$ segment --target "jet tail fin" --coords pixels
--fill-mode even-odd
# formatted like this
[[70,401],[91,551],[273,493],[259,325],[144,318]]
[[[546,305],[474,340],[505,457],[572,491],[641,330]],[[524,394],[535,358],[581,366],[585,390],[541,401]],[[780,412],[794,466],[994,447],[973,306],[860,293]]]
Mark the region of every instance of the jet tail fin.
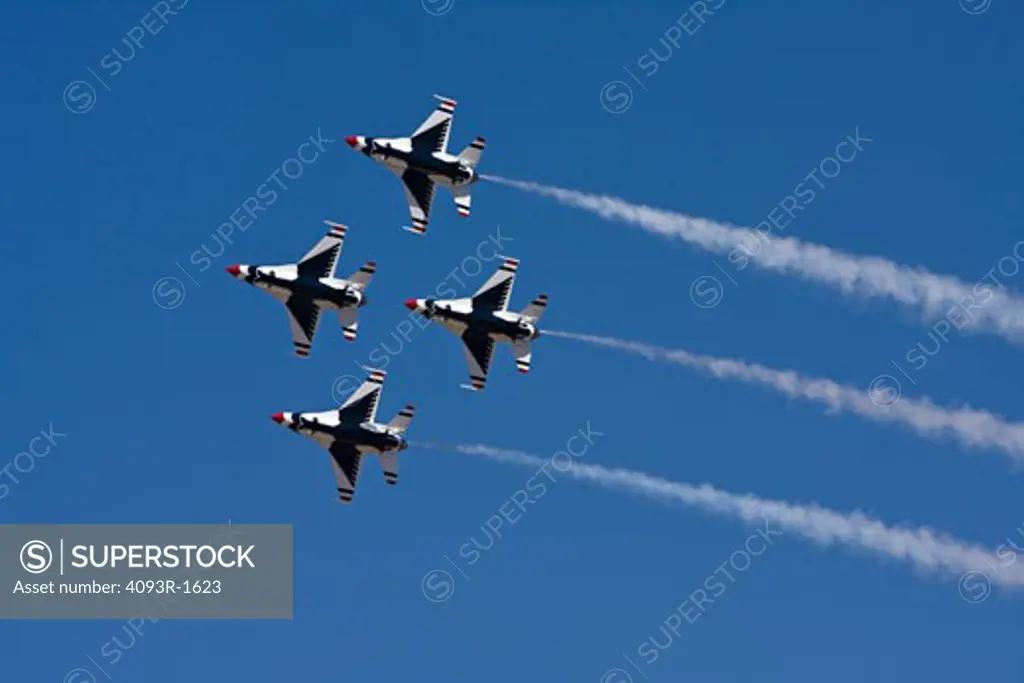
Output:
[[415,405],[408,404],[388,423],[387,427],[402,433],[407,430],[415,414],[416,410]]
[[361,268],[349,276],[348,280],[361,289],[365,289],[369,285],[376,270],[376,262],[371,260],[365,263]]
[[537,321],[543,314],[548,303],[548,296],[545,294],[540,294],[528,305],[520,312],[520,315],[532,321]]
[[482,137],[477,137],[459,153],[458,157],[471,167],[476,167],[479,162],[485,147],[487,141]]

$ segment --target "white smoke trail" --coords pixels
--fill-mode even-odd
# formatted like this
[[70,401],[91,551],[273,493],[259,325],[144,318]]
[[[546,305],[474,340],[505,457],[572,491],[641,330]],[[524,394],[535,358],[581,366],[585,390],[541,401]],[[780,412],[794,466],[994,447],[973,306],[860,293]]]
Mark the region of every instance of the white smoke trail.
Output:
[[[826,547],[836,544],[866,551],[876,556],[908,562],[922,572],[961,577],[961,584],[968,574],[981,575],[978,579],[1008,588],[1018,589],[1024,586],[1024,565],[1011,564],[998,569],[999,558],[988,551],[927,528],[890,527],[859,512],[844,514],[814,505],[800,505],[760,498],[750,494],[740,495],[720,490],[706,484],[698,486],[667,480],[640,472],[585,464],[574,460],[568,468],[558,472],[576,479],[630,492],[658,501],[679,503],[699,508],[713,514],[754,523],[768,522]],[[530,467],[542,467],[551,461],[522,452],[475,444],[436,447]]]
[[967,408],[949,408],[936,405],[927,399],[910,399],[900,396],[893,403],[890,395],[876,394],[842,385],[828,379],[804,377],[792,370],[777,370],[739,360],[697,355],[681,349],[666,349],[642,343],[601,336],[545,330],[545,335],[575,340],[628,352],[650,360],[677,364],[706,372],[717,378],[728,379],[766,387],[786,396],[822,404],[833,410],[855,414],[874,421],[900,423],[926,437],[948,437],[967,447],[996,449],[1008,454],[1015,465],[1024,464],[1024,424],[1007,422],[1004,418],[986,411]]
[[922,268],[909,268],[882,258],[851,255],[823,246],[781,237],[766,238],[755,230],[631,203],[616,197],[589,194],[573,190],[493,176],[484,176],[488,180],[554,199],[563,204],[588,211],[608,220],[628,223],[664,237],[680,239],[711,252],[725,255],[733,252],[741,262],[834,287],[844,293],[887,298],[918,309],[930,322],[951,314],[952,309],[960,307],[956,320],[964,319],[959,329],[987,330],[1014,342],[1024,342],[1024,300],[981,282],[972,285],[953,277],[936,275]]

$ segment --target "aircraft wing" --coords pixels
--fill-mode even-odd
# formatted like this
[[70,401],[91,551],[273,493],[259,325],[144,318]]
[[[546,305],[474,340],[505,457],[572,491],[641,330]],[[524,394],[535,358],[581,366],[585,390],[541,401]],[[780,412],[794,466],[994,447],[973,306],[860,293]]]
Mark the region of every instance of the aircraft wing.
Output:
[[411,136],[413,149],[418,152],[446,152],[454,109],[456,104],[454,100],[437,95],[433,96],[441,102],[438,106]]
[[346,226],[336,223],[324,221],[331,228],[322,239],[308,252],[302,258],[296,265],[298,274],[305,277],[316,278],[333,277],[347,230]]
[[407,201],[413,225],[410,231],[422,234],[426,231],[431,207],[435,192],[435,183],[427,176],[417,171],[411,170],[406,170],[401,177],[404,187]]
[[474,310],[493,311],[506,311],[508,305],[519,261],[513,258],[506,258],[501,266],[472,297],[473,306]]
[[303,357],[309,357],[313,339],[318,325],[321,312],[319,306],[310,299],[292,296],[285,304],[291,326],[292,336],[296,355]]
[[461,385],[465,388],[478,391],[484,389],[493,353],[495,343],[492,337],[484,333],[476,332],[471,329],[465,332],[461,338],[464,344],[466,358],[469,369],[470,385]]
[[382,370],[371,370],[369,376],[351,396],[339,407],[339,418],[342,424],[356,425],[375,421],[379,401],[386,372]]
[[353,445],[335,441],[330,448],[331,462],[335,475],[338,495],[340,502],[347,504],[352,502],[360,473],[362,456]]

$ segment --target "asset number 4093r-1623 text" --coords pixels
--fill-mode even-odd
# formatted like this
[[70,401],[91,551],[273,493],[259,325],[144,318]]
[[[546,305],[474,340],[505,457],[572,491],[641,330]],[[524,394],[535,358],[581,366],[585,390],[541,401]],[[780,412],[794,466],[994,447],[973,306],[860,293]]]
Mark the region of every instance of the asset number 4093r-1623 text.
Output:
[[126,584],[125,589],[129,593],[182,594],[221,594],[221,584],[220,580],[183,581],[179,582],[174,580],[138,580]]

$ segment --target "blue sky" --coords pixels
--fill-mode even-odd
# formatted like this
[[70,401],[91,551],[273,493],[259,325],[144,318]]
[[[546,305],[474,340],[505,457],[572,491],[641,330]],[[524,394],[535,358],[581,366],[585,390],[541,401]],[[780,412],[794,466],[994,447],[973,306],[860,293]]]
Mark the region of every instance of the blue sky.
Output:
[[[460,455],[410,450],[402,459],[402,485],[386,490],[376,462],[367,462],[354,506],[338,505],[326,452],[271,423],[273,411],[330,408],[334,378],[354,371],[406,316],[402,300],[427,294],[499,227],[521,264],[512,307],[543,291],[552,297],[544,322],[551,328],[620,336],[867,385],[928,335],[926,326],[888,302],[844,300],[833,292],[748,269],[715,308],[699,309],[688,296],[694,278],[715,273],[712,256],[503,187],[478,185],[471,219],[458,219],[449,194],[438,193],[430,233],[422,240],[398,229],[408,221],[399,183],[342,144],[346,134],[408,134],[428,115],[436,92],[458,99],[451,147],[485,135],[484,172],[572,187],[744,225],[755,225],[855,128],[872,140],[786,230],[803,239],[978,281],[1019,239],[1021,8],[1002,0],[973,15],[954,0],[792,2],[784,8],[727,0],[649,76],[638,62],[687,10],[683,3],[469,3],[386,3],[232,4],[178,0],[179,9],[113,76],[109,55],[153,7],[147,3],[31,3],[9,9],[2,30],[6,75],[3,267],[8,278],[3,465],[49,424],[67,436],[0,500],[3,522],[267,522],[295,524],[295,620],[288,622],[158,622],[105,672],[114,681],[401,679],[600,681],[607,670],[637,662],[632,679],[853,681],[997,679],[1018,671],[1019,597],[966,603],[955,586],[842,548],[821,549],[791,535],[780,538],[650,665],[634,654],[676,607],[756,531],[754,527],[561,480],[462,575],[446,563],[533,473]],[[518,376],[507,349],[499,349],[486,393],[461,391],[465,369],[457,340],[434,328],[419,331],[390,365],[380,416],[417,403],[412,439],[488,443],[549,455],[588,422],[602,435],[585,458],[676,479],[934,527],[993,549],[1024,526],[1019,481],[998,454],[973,453],[755,390],[563,340],[540,340],[530,376]],[[379,266],[355,345],[325,323],[309,360],[293,358],[285,315],[272,300],[224,274],[232,262],[293,262],[322,234],[324,218],[350,225],[340,273],[374,257]],[[951,338],[906,393],[985,407],[1019,420],[1019,351],[994,337]],[[5,679],[57,681],[99,654],[123,624],[98,622],[6,622]],[[317,131],[333,141],[204,272],[188,260],[232,213]],[[456,591],[442,604],[424,599],[421,580],[435,568],[453,572]],[[172,275],[184,283],[184,299],[171,311],[154,304],[154,283]],[[616,79],[632,86],[629,108],[610,114],[600,95]],[[78,79],[95,87],[95,106],[82,114],[82,87],[61,96]]]

